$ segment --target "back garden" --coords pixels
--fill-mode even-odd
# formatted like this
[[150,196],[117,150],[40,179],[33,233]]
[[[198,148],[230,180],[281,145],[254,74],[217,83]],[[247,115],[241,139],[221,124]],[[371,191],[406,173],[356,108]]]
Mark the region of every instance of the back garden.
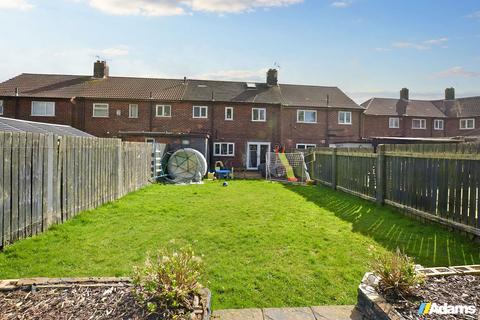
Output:
[[152,185],[93,210],[84,212],[64,224],[54,226],[42,235],[20,241],[6,248],[0,254],[0,279],[42,276],[51,277],[130,276],[133,266],[142,264],[147,253],[166,246],[180,246],[191,244],[197,255],[203,255],[206,266],[205,284],[212,290],[213,309],[348,304],[356,304],[358,283],[367,270],[370,257],[369,248],[380,252],[394,252],[397,246],[423,266],[442,266],[480,263],[480,247],[468,238],[433,224],[425,224],[409,218],[389,207],[379,207],[368,201],[323,187],[286,185],[261,181],[246,181],[238,180],[225,187],[219,182],[207,182],[202,185],[177,186],[173,185]]

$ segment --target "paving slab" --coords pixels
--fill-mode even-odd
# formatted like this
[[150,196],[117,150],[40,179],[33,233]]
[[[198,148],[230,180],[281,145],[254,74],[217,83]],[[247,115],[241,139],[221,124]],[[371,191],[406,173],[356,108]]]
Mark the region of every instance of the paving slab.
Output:
[[362,316],[360,312],[352,305],[347,306],[322,306],[312,307],[313,312],[317,320],[361,320]]
[[222,310],[214,311],[212,318],[215,320],[263,320],[263,313],[261,309],[232,309],[228,310]]
[[316,320],[311,308],[306,307],[304,308],[269,308],[263,309],[264,317],[265,320]]

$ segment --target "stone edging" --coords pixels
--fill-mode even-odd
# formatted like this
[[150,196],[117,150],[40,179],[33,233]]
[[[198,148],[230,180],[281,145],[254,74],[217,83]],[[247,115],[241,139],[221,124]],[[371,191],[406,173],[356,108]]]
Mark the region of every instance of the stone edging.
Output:
[[[375,289],[378,284],[379,278],[371,272],[366,272],[358,289],[358,298],[357,307],[364,317],[364,319],[393,320],[403,320],[406,319],[391,306]],[[431,277],[468,274],[480,274],[480,265],[459,266],[447,267],[425,268],[419,265],[416,266],[416,271],[423,274],[427,277]]]

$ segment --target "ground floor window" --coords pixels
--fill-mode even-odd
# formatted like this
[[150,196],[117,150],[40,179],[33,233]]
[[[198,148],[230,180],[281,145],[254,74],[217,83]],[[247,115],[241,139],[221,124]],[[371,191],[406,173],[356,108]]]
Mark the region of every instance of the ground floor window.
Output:
[[306,150],[307,149],[312,148],[316,148],[316,144],[311,144],[299,143],[297,144],[296,145],[296,149]]
[[473,129],[475,128],[475,119],[471,118],[472,119],[460,119],[460,129],[464,130]]
[[214,156],[234,156],[235,149],[235,145],[234,143],[222,142],[220,143],[214,143]]

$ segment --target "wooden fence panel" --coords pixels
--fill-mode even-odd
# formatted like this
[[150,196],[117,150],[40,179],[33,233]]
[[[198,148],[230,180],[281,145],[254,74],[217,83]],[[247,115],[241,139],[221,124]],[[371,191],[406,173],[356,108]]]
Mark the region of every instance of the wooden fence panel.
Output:
[[376,199],[379,204],[384,202],[407,210],[428,219],[480,236],[480,144],[432,144],[428,145],[391,145],[379,146],[379,153],[375,154],[370,150],[348,150],[323,148],[310,151],[306,158],[312,159],[310,165],[312,178],[323,183],[369,199]]
[[3,191],[0,195],[0,248],[23,238],[43,232],[51,225],[64,222],[81,212],[114,200],[128,193],[136,190],[150,183],[151,145],[146,143],[138,143],[122,142],[117,139],[106,139],[48,135],[33,133],[22,133],[0,132],[0,186]]

